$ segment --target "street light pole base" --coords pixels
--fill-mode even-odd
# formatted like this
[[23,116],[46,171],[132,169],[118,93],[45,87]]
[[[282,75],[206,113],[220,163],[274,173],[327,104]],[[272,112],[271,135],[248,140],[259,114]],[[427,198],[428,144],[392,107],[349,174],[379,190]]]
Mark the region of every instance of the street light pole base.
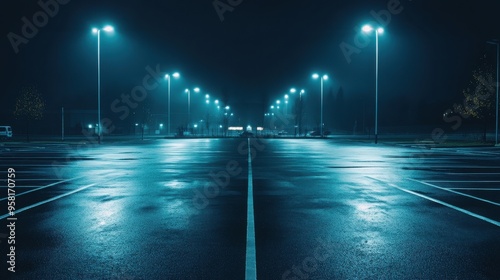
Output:
[[375,144],[379,143],[378,142],[378,134],[375,134]]

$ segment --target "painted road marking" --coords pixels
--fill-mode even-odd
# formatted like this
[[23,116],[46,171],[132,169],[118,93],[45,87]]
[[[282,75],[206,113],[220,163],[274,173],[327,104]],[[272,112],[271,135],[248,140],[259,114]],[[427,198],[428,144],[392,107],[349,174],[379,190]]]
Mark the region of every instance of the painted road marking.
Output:
[[449,188],[447,189],[454,190],[462,190],[479,191],[500,191],[500,188]]
[[383,181],[369,176],[366,176],[366,177],[389,186],[414,195],[428,200],[439,204],[450,208],[456,210],[460,212],[479,219],[494,225],[500,227],[500,222],[496,221],[469,211],[453,205],[447,203],[416,192],[400,187],[394,184]]
[[449,173],[445,173],[443,174],[450,175],[500,175],[500,173],[497,172],[493,173],[486,173],[488,172],[480,173],[472,173],[456,172],[447,172]]
[[[15,209],[15,214],[17,214],[44,204],[48,203],[67,196],[86,189],[96,185],[99,183],[92,183],[94,184],[87,185],[77,189],[61,195],[39,202],[23,208],[16,210]],[[0,216],[0,220],[2,220],[10,216],[9,214],[5,214],[5,215]]]
[[250,138],[248,138],[248,188],[247,211],[247,229],[246,252],[246,263],[245,280],[257,280],[256,258],[255,233],[254,216],[253,193],[253,184],[252,163],[250,142]]
[[500,203],[498,203],[488,200],[484,199],[474,196],[470,195],[455,191],[451,189],[440,187],[436,185],[432,184],[422,181],[409,178],[409,180],[422,184],[439,189],[454,193],[460,195],[475,199],[481,201],[492,204],[496,206],[500,206]]
[[[45,186],[39,187],[35,189],[30,190],[25,192],[19,193],[15,195],[17,197],[23,195],[40,190],[57,185],[61,183],[72,181],[78,179],[85,177],[86,176],[79,176],[81,177],[77,177],[61,181],[50,184]],[[1,198],[0,201],[8,199],[8,197],[4,197],[6,198]]]
[[48,178],[32,179],[28,178],[24,178],[22,179],[17,179],[16,182],[31,181],[57,181],[57,179]]
[[425,182],[436,183],[500,183],[500,180],[425,180]]

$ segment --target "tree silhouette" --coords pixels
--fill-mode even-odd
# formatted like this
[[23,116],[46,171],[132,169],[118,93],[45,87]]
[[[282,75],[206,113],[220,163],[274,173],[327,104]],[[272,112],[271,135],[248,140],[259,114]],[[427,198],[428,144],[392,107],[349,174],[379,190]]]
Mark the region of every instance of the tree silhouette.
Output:
[[487,61],[486,54],[480,60],[479,64],[473,71],[471,80],[469,83],[468,87],[463,90],[464,100],[462,104],[454,104],[454,112],[459,114],[466,118],[471,117],[482,122],[484,126],[483,135],[483,140],[486,140],[486,130],[488,122],[493,118],[495,110],[495,98],[496,82],[495,82],[493,66]]
[[26,134],[28,143],[30,139],[30,122],[33,121],[42,119],[44,114],[46,104],[41,94],[35,86],[29,86],[27,87],[23,87],[20,91],[20,95],[17,100],[15,107],[14,114],[18,119],[26,121]]

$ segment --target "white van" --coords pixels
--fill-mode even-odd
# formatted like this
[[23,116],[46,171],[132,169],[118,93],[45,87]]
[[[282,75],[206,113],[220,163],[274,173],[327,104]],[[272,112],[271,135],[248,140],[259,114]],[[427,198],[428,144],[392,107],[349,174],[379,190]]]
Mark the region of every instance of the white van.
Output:
[[0,126],[0,138],[11,138],[13,135],[12,130],[10,126]]

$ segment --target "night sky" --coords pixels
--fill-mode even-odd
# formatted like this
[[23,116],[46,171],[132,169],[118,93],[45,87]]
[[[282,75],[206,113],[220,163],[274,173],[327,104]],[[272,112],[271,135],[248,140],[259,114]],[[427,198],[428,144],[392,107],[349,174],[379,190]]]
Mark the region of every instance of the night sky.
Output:
[[[148,65],[154,69],[158,65],[163,72],[180,71],[182,78],[172,82],[172,104],[174,113],[185,110],[186,98],[181,91],[195,86],[230,105],[243,123],[260,124],[268,106],[292,87],[305,88],[310,111],[319,105],[319,82],[311,79],[312,72],[327,73],[331,78],[325,86],[325,95],[336,95],[342,87],[346,110],[353,113],[346,117],[346,126],[359,119],[361,114],[372,114],[375,83],[375,36],[366,37],[372,41],[347,60],[340,47],[343,42],[355,46],[354,39],[363,24],[375,20],[370,12],[384,10],[391,1],[274,1],[244,0],[231,11],[224,12],[222,22],[211,1],[70,1],[59,9],[27,44],[20,44],[17,55],[7,36],[10,32],[20,35],[24,17],[32,21],[34,14],[42,9],[36,1],[4,1],[1,11],[2,31],[1,118],[9,118],[21,86],[36,85],[46,98],[48,111],[58,111],[63,106],[69,110],[96,109],[97,55],[97,39],[90,29],[111,23],[115,28],[114,35],[102,34],[102,107],[110,117],[109,108],[113,101],[142,83]],[[474,65],[485,52],[495,62],[494,46],[485,44],[487,40],[500,37],[499,0],[461,1],[436,1],[400,0],[402,11],[392,17],[380,39],[380,102],[381,126],[441,123],[440,115],[454,103],[460,102],[462,89],[467,85]],[[147,102],[155,113],[166,113],[166,81],[156,89],[148,92]],[[204,98],[193,94],[192,103],[200,105]]]

